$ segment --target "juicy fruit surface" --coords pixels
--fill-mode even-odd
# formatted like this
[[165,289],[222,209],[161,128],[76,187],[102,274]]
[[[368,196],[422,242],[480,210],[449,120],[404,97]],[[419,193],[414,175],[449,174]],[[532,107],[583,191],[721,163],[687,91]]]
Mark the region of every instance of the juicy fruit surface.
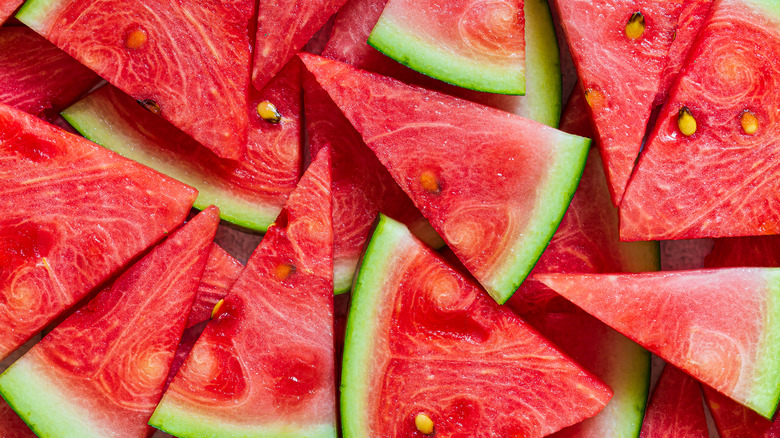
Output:
[[198,340],[165,394],[151,421],[154,426],[181,437],[196,436],[335,436],[336,423],[333,339],[332,229],[331,225],[329,151],[323,150],[305,173],[276,222],[271,226],[217,313]]
[[498,306],[472,281],[460,275],[412,236],[402,224],[382,216],[366,252],[353,294],[348,323],[342,384],[342,412],[345,437],[369,436],[384,437],[421,437],[415,426],[415,416],[424,414],[434,421],[436,433],[445,436],[519,436],[540,437],[593,415],[604,407],[611,394],[608,387],[570,361],[508,309]]
[[713,268],[746,266],[751,267],[780,267],[780,236],[774,235],[767,236],[754,236],[716,239],[712,251],[705,259],[704,266]]
[[5,106],[0,106],[0,193],[0,252],[0,358],[4,357],[49,323],[59,314],[74,304],[123,265],[184,220],[196,195],[193,189],[116,155],[86,140],[64,132],[34,117]]
[[0,435],[4,438],[37,438],[35,434],[13,410],[5,401],[4,399],[0,398]]
[[[339,62],[302,54],[301,58],[381,161],[463,263],[497,301],[504,303],[523,280],[549,240],[567,207],[582,171],[589,140],[569,135],[529,120],[445,95],[409,86],[395,80],[363,71]],[[462,162],[472,163],[469,167],[460,166]]]
[[522,0],[487,1],[483,0],[459,0],[442,3],[431,0],[389,0],[369,37],[368,42],[383,53],[415,70],[449,83],[476,90],[506,94],[525,94],[525,30]]
[[251,49],[248,30],[254,10],[254,2],[243,0],[178,1],[175,7],[166,7],[162,2],[142,1],[124,3],[119,11],[114,0],[68,1],[35,0],[27,3],[17,17],[26,24],[135,99],[141,101],[182,130],[223,158],[238,159],[244,154],[248,122],[246,113]]
[[[776,111],[780,89],[780,13],[772,14],[748,1],[725,0],[716,4],[691,53],[689,60],[659,117],[659,121],[640,160],[621,208],[621,238],[628,240],[669,239],[775,234],[780,232],[780,211],[772,201],[780,187],[776,174],[780,171],[780,162],[771,158],[780,153],[777,137],[780,132],[780,122]],[[685,137],[678,128],[678,114],[683,105],[689,109],[698,126],[695,134]],[[758,118],[758,129],[753,135],[745,134],[740,122],[742,112],[748,110]]]
[[[647,0],[555,0],[555,4],[574,60],[583,90],[589,92],[590,110],[598,136],[598,141],[605,163],[613,204],[619,205],[641,147],[646,127],[658,89],[662,72],[679,14],[680,0],[661,1]],[[625,27],[635,12],[643,13],[645,30],[638,39],[633,40],[626,35]]]
[[215,243],[210,250],[209,257],[198,288],[186,326],[188,328],[210,319],[212,311],[217,303],[226,296],[232,286],[238,278],[243,270],[244,266]]
[[702,389],[706,402],[715,424],[720,438],[775,438],[780,435],[780,421],[770,421],[751,410],[737,403],[703,384]]
[[0,25],[2,25],[25,0],[0,0]]
[[96,74],[28,28],[24,27],[5,27],[0,30],[0,77],[4,78],[0,85],[0,102],[37,116],[49,108],[59,111],[71,103],[97,83],[100,79]]
[[729,269],[630,274],[543,274],[537,276],[541,281],[583,309],[680,369],[767,417],[774,413],[780,393],[780,371],[778,341],[780,337],[780,308],[778,302],[780,270],[772,268],[733,268]]
[[687,438],[708,438],[709,434],[699,385],[696,381],[672,365],[667,364],[664,368],[649,403],[648,410],[642,428],[640,438],[666,437]]
[[0,376],[0,393],[39,435],[51,437],[85,436],[126,437],[146,437],[150,431],[147,422],[161,396],[164,384],[196,292],[219,221],[218,211],[212,207],[199,214],[126,271],[109,287],[103,290],[85,306],[69,317]]

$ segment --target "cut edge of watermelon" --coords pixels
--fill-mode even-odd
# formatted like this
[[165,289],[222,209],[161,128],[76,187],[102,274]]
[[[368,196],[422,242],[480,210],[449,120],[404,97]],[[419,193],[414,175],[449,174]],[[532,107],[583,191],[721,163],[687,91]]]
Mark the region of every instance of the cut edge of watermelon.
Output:
[[17,19],[38,32],[42,31],[42,24],[47,16],[56,6],[62,0],[27,0],[22,6],[16,15]]
[[461,87],[484,92],[513,95],[524,95],[526,90],[525,77],[525,67],[521,70],[516,71],[512,69],[513,65],[491,65],[482,60],[459,56],[451,52],[439,50],[438,46],[425,42],[405,28],[398,25],[393,20],[380,18],[368,39],[368,44],[389,57],[419,72],[435,78]]
[[771,421],[780,401],[780,269],[767,272],[767,285],[768,291],[765,333],[763,341],[764,348],[756,366],[756,373],[753,380],[753,389],[746,405],[764,417]]
[[768,14],[780,18],[780,4],[775,0],[745,0],[746,3],[750,3],[764,10]]
[[546,0],[524,0],[526,51],[526,93],[523,104],[525,111],[524,116],[553,127],[559,126],[562,110],[562,79],[559,46],[550,7]]

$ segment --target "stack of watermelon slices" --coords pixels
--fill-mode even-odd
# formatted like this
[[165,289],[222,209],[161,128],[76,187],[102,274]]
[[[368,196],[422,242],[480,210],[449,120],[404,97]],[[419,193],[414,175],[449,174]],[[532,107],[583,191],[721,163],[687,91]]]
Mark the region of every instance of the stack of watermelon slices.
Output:
[[[778,275],[772,234],[780,232],[775,182],[777,69],[780,10],[771,0],[551,0],[580,79],[562,117],[558,41],[547,4],[544,0],[423,2],[400,0],[287,1],[272,8],[254,1],[182,2],[175,7],[135,0],[116,15],[111,0],[29,0],[0,32],[0,103],[0,131],[0,203],[7,212],[0,222],[1,357],[8,356],[28,339],[35,345],[0,377],[0,436],[40,436],[148,436],[153,426],[180,436],[356,436],[682,436],[707,436],[696,379],[705,384],[705,396],[721,436],[771,436],[780,389]],[[721,237],[703,270],[659,273],[659,239]],[[228,250],[246,261],[252,233],[265,233],[246,267],[211,241],[219,218],[240,231],[217,231]],[[668,362],[650,401],[650,351]],[[317,30],[324,56],[299,52]],[[352,290],[348,315],[332,295]],[[40,120],[73,130],[141,165]],[[0,1],[0,20],[20,5]],[[203,211],[181,226],[191,206]]]

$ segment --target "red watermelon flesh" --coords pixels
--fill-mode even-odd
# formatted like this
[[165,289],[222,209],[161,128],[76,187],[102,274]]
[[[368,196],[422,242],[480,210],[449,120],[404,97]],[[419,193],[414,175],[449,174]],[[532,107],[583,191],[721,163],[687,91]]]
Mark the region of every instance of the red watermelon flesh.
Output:
[[186,327],[188,329],[211,318],[211,313],[218,301],[224,298],[243,270],[244,266],[236,259],[215,243],[211,248],[207,264],[203,273]]
[[729,238],[716,239],[712,251],[705,257],[704,266],[709,268],[730,267],[780,267],[780,236],[775,235],[767,236],[753,236]]
[[588,112],[588,105],[585,97],[584,92],[580,86],[575,86],[563,110],[559,127],[562,131],[588,138],[593,138],[596,136],[590,116]]
[[310,151],[313,157],[324,147],[329,147],[333,154],[333,193],[334,253],[334,290],[339,293],[349,290],[356,267],[376,216],[380,211],[406,224],[432,245],[443,246],[441,240],[409,198],[363,141],[361,137],[312,75],[307,73],[304,77],[305,105],[307,129]]
[[0,83],[0,102],[34,115],[42,115],[43,110],[52,109],[58,112],[93,87],[100,79],[96,74],[28,28],[24,27],[2,27],[0,31],[0,75],[3,79]]
[[262,89],[295,55],[329,19],[347,0],[285,0],[274,2],[260,2],[258,11],[256,41],[252,77],[252,83],[258,89]]
[[282,431],[297,436],[335,436],[336,408],[334,370],[332,251],[329,150],[320,152],[301,180],[276,222],[271,226],[214,318],[210,322],[167,391],[150,422],[154,426],[178,436],[282,436]]
[[251,60],[250,27],[256,2],[245,0],[181,0],[173,7],[166,2],[146,1],[124,2],[119,14],[114,0],[68,1],[33,0],[27,2],[18,15],[19,19],[101,76],[166,119],[223,158],[237,159],[243,156],[246,144],[248,121],[246,113]]
[[704,397],[719,434],[720,438],[775,438],[780,437],[780,421],[770,421],[705,385],[701,385]]
[[0,25],[2,25],[24,2],[24,0],[0,0]]
[[[780,209],[775,201],[780,190],[780,161],[775,158],[780,152],[780,123],[776,110],[780,96],[780,11],[772,0],[722,0],[714,5],[709,17],[661,114],[634,173],[621,208],[621,238],[625,240],[677,239],[775,234],[780,233]],[[697,125],[696,131],[686,138],[678,127],[678,118],[682,108],[687,108]],[[745,133],[741,120],[745,117],[756,117],[758,129],[752,134]]]
[[672,365],[667,364],[663,370],[651,397],[642,427],[640,438],[672,437],[677,438],[708,438],[709,434],[699,384],[693,379]]
[[[396,80],[357,69],[346,64],[307,54],[300,54],[306,65],[402,188],[469,270],[499,303],[505,302],[526,276],[554,232],[569,203],[583,166],[589,140],[569,135],[532,121],[487,107],[402,83]],[[544,206],[536,203],[544,197]]]
[[[597,137],[604,162],[613,204],[619,205],[641,147],[646,128],[660,84],[661,77],[680,11],[682,0],[555,0],[555,5],[583,88],[590,104],[589,108],[597,133]],[[637,40],[630,39],[624,29],[634,13],[642,13],[645,30]]]
[[774,414],[780,394],[780,367],[775,362],[780,352],[780,305],[780,268],[731,268],[634,274],[542,274],[535,277],[583,309],[680,369],[768,418]]
[[6,356],[119,269],[123,265],[184,220],[196,195],[195,190],[112,153],[84,139],[60,130],[30,115],[0,104],[0,172],[0,236],[0,359]]
[[0,398],[0,436],[4,438],[35,438],[38,436],[32,431],[29,428],[13,409],[6,403],[4,399]]
[[0,376],[0,392],[9,403],[39,435],[53,437],[86,436],[125,437],[147,437],[151,431],[147,422],[159,400],[197,289],[219,221],[219,213],[214,206],[203,211],[121,275],[113,284],[102,291],[84,307],[68,318]]

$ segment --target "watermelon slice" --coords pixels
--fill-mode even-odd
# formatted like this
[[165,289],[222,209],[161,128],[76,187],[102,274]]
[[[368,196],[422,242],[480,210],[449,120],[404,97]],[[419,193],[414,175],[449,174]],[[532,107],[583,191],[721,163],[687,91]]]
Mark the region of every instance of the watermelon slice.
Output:
[[5,357],[115,272],[123,265],[184,220],[196,195],[195,190],[112,153],[82,138],[64,132],[30,115],[0,104],[0,196],[0,264],[0,359]]
[[641,147],[646,128],[658,90],[680,11],[681,0],[554,0],[580,81],[589,103],[589,107],[595,126],[614,205],[619,205]]
[[709,438],[709,434],[700,390],[697,382],[674,366],[667,364],[664,368],[653,392],[643,424],[640,438],[672,437],[679,438]]
[[341,390],[342,425],[345,437],[421,436],[426,423],[439,436],[465,436],[482,437],[505,436],[541,437],[594,415],[604,407],[612,394],[607,386],[572,362],[510,311],[489,299],[474,282],[460,275],[414,237],[404,225],[381,215],[357,276],[348,318]]
[[347,0],[283,0],[272,2],[260,2],[257,20],[256,42],[254,56],[254,64],[252,72],[252,82],[256,89],[262,89],[295,55],[310,39]]
[[0,400],[0,435],[4,438],[37,438],[37,435],[34,434],[24,422],[1,397]]
[[[625,240],[683,239],[688,238],[780,234],[780,209],[775,201],[780,190],[780,180],[774,176],[780,172],[780,162],[774,158],[780,151],[780,123],[775,112],[780,89],[780,10],[772,0],[724,0],[716,3],[689,56],[687,64],[661,113],[632,179],[621,207],[621,238]],[[683,134],[680,125],[690,136]]]
[[636,274],[540,274],[535,277],[583,309],[690,375],[768,418],[774,414],[780,395],[780,304],[780,268],[733,268],[730,269],[683,271]]
[[62,51],[26,27],[0,27],[0,76],[4,79],[0,84],[0,102],[35,115],[40,115],[44,110],[51,109],[58,111],[70,104],[91,88],[100,80],[98,76]]
[[328,95],[319,85],[312,75],[307,73],[304,78],[306,120],[310,151],[313,157],[324,147],[329,147],[333,154],[333,193],[334,253],[334,288],[336,295],[345,292],[351,288],[355,271],[365,243],[368,238],[376,216],[380,211],[406,224],[430,245],[440,247],[444,245],[440,238],[408,197],[376,157]]
[[469,0],[458,0],[442,3],[435,0],[389,0],[368,39],[368,43],[391,58],[417,71],[449,83],[473,90],[505,94],[521,95],[525,93],[525,35],[523,9],[523,0],[499,1]]
[[717,429],[720,438],[775,438],[780,436],[780,421],[770,421],[705,385],[702,389],[708,407]]
[[141,103],[151,111],[162,116],[221,157],[231,159],[241,158],[245,150],[248,125],[247,108],[251,46],[249,36],[250,21],[253,17],[255,2],[246,0],[218,1],[181,0],[173,7],[164,2],[148,1],[122,2],[122,14],[115,13],[118,6],[114,0],[71,1],[67,0],[31,0],[24,5],[17,18]]
[[711,253],[705,258],[704,266],[713,268],[724,267],[780,267],[780,236],[776,235],[768,236],[754,236],[716,239]]
[[150,422],[154,426],[180,437],[215,436],[265,437],[269,436],[336,437],[336,409],[334,368],[332,256],[332,242],[329,151],[324,149],[306,172],[276,222],[272,225],[223,303],[196,343],[190,355],[169,387]]
[[[221,159],[165,121],[145,110],[127,95],[110,86],[102,88],[63,112],[63,116],[80,132],[88,138],[126,157],[139,162],[197,188],[200,192],[194,206],[201,209],[213,204],[218,206],[223,219],[245,229],[264,232],[281,210],[289,194],[294,188],[301,174],[302,148],[301,92],[299,63],[292,63],[261,92],[251,91],[249,110],[251,128],[245,156],[239,161]],[[266,121],[258,113],[258,105],[266,106],[273,105],[272,116],[279,115],[279,120]]]
[[186,327],[188,329],[211,318],[213,310],[218,301],[224,298],[243,270],[244,266],[214,242],[211,248],[207,264],[203,273]]
[[24,2],[24,0],[0,0],[0,25],[2,25]]
[[547,0],[523,0],[523,12],[525,23],[525,50],[526,96],[515,96],[484,93],[450,85],[413,71],[387,57],[367,44],[366,40],[381,15],[387,0],[349,0],[339,12],[323,55],[329,58],[348,63],[360,68],[396,78],[405,82],[423,86],[517,114],[551,126],[558,126],[561,110],[562,91],[558,44],[555,30]]
[[552,236],[568,205],[581,174],[590,140],[564,133],[532,121],[473,103],[404,84],[395,80],[360,70],[346,64],[307,54],[300,54],[307,67],[360,133],[365,142],[464,264],[497,302],[504,303],[525,278]]
[[102,291],[87,305],[68,318],[0,376],[0,393],[38,436],[55,437],[89,436],[94,437],[147,437],[150,431],[147,422],[162,394],[163,387],[197,289],[219,221],[218,210],[214,206],[203,211],[124,273],[109,287]]
[[533,316],[528,320],[531,325],[573,359],[600,378],[614,390],[613,397],[602,411],[597,415],[550,435],[550,438],[575,438],[638,437],[649,393],[651,356],[647,351],[632,341],[587,314],[581,312],[576,314],[553,313]]

